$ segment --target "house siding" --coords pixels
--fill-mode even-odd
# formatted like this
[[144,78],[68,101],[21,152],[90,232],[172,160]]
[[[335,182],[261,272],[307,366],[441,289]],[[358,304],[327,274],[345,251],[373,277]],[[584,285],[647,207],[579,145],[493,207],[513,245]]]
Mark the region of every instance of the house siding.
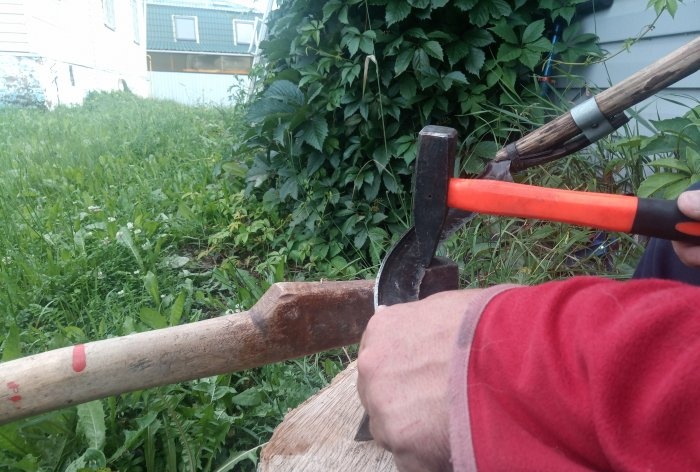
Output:
[[[627,51],[623,51],[602,64],[587,67],[581,73],[591,87],[603,89],[620,82],[627,77],[682,46],[700,35],[700,0],[685,0],[679,7],[674,19],[665,13],[643,39],[635,44]],[[639,35],[655,18],[655,11],[646,8],[647,2],[636,0],[615,0],[612,6],[607,10],[587,16],[581,22],[582,31],[599,35],[601,47],[611,53],[623,50],[625,41]],[[668,118],[681,115],[687,111],[689,106],[697,106],[700,102],[700,71],[695,73],[671,86],[635,107],[642,117],[649,119]]]
[[24,52],[25,53],[30,52],[29,47],[26,19],[23,0],[5,0],[0,2],[0,51]]
[[188,105],[208,105],[227,106],[232,104],[231,96],[236,96],[241,90],[246,91],[249,85],[249,77],[242,74],[238,76],[197,73],[159,72],[151,72],[152,97],[171,100]]
[[[234,33],[234,21],[249,21],[258,27],[263,14],[224,2],[200,2],[198,7],[167,0],[159,0],[153,3],[147,3],[147,45],[151,83],[151,95],[155,98],[168,99],[191,105],[230,105],[231,88],[246,91],[250,83],[247,75],[251,68],[257,44],[254,37],[252,44],[236,44]],[[196,17],[197,27],[196,40],[176,40],[172,17]],[[240,97],[240,92],[232,95]]]
[[[30,104],[42,105],[51,108],[60,104],[79,104],[89,91],[107,91],[125,89],[146,97],[150,89],[146,64],[145,23],[144,0],[136,0],[135,9],[130,0],[114,0],[114,25],[106,25],[101,0],[13,0],[9,2],[0,0],[0,12],[7,12],[3,8],[10,4],[19,12],[18,5],[22,6],[22,15],[27,47],[11,49],[0,45],[0,103],[17,105]],[[137,25],[139,29],[140,41],[134,30]],[[133,17],[134,10],[139,15],[136,22]]]

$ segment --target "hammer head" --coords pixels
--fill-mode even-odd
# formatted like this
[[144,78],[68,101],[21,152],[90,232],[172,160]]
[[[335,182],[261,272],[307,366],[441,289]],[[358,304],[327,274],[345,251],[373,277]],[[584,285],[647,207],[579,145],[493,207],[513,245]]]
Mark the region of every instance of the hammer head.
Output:
[[447,204],[448,187],[449,179],[454,176],[455,156],[457,133],[455,129],[438,126],[426,126],[419,134],[418,152],[415,167],[415,180],[413,196],[413,210],[415,231],[418,244],[419,261],[423,268],[429,267],[434,256],[442,233],[448,209]]
[[[418,151],[415,167],[415,177],[413,203],[414,224],[387,253],[380,267],[375,284],[375,305],[389,305],[417,300],[437,291],[457,288],[458,276],[455,268],[451,275],[444,277],[445,263],[434,260],[438,244],[461,227],[472,217],[473,213],[447,208],[448,183],[454,171],[457,131],[451,128],[436,126],[427,126],[420,132]],[[447,283],[446,279],[451,277],[453,282]]]

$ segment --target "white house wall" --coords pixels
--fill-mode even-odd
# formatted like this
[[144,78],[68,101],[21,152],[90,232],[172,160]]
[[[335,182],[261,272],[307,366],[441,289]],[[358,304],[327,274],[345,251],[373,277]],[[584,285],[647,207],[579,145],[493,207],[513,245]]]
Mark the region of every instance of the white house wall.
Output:
[[239,75],[237,76],[218,74],[163,72],[150,72],[152,92],[151,97],[171,100],[181,103],[191,105],[231,105],[229,87],[239,88],[246,92],[249,81],[248,76]]
[[[139,36],[135,37],[131,0],[114,0],[114,29],[106,27],[103,13],[102,0],[9,0],[3,0],[0,4],[0,20],[7,17],[10,4],[17,12],[23,3],[22,21],[26,32],[25,46],[23,51],[12,51],[6,44],[0,43],[0,83],[6,85],[0,93],[0,101],[19,104],[34,97],[38,103],[50,108],[59,104],[79,104],[89,91],[113,91],[127,88],[137,94],[147,97],[150,89],[146,61],[146,29],[144,0],[136,0]],[[15,83],[14,96],[8,91],[7,83]]]
[[[606,88],[621,81],[625,78],[685,44],[700,35],[700,0],[685,0],[678,8],[674,19],[665,12],[653,29],[646,34],[645,38],[631,47],[629,52],[624,51],[602,64],[588,67],[581,73],[594,88]],[[624,41],[637,36],[646,26],[651,24],[656,16],[654,10],[646,8],[647,2],[638,0],[614,0],[613,5],[607,10],[590,15],[582,20],[583,31],[595,33],[599,36],[601,46],[612,54],[623,49]],[[688,107],[700,104],[700,71],[695,73],[635,107],[645,119],[667,118],[679,116],[688,111]]]
[[0,51],[29,52],[27,25],[24,4],[24,0],[5,0],[0,3]]

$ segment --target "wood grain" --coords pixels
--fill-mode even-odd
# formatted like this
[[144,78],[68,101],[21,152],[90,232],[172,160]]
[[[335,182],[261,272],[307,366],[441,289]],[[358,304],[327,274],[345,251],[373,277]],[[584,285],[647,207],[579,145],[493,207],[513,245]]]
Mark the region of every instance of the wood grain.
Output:
[[78,345],[46,352],[0,364],[0,424],[43,412],[121,393],[248,369],[359,342],[362,333],[373,312],[373,279],[368,281],[283,283],[274,284],[250,311],[223,316],[194,323]]
[[354,362],[347,369],[337,376],[329,386],[290,412],[276,429],[270,441],[262,450],[258,471],[263,472],[393,472],[397,471],[390,453],[378,447],[374,441],[357,442],[353,439],[363,413],[356,389],[357,370]]
[[[618,114],[700,69],[700,36],[670,54],[634,74],[623,81],[609,88],[595,96],[596,103],[604,116],[611,117]],[[568,112],[553,120],[518,140],[515,144],[519,154],[524,155],[557,147],[564,142],[581,133]],[[508,159],[507,151],[503,148],[497,152],[495,160],[499,161]]]

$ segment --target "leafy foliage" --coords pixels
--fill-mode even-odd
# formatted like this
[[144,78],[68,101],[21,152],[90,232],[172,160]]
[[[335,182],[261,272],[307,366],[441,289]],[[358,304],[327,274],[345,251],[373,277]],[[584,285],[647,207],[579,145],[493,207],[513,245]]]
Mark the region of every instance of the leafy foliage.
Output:
[[[245,147],[257,154],[248,175],[250,193],[262,195],[264,204],[277,206],[293,214],[287,231],[293,232],[295,241],[305,240],[332,254],[364,254],[366,263],[377,264],[388,238],[408,223],[407,209],[417,133],[426,123],[456,127],[466,139],[462,150],[463,158],[472,155],[480,141],[504,142],[517,136],[521,128],[542,122],[545,114],[537,77],[543,60],[553,47],[547,36],[554,21],[571,23],[578,0],[527,2],[523,0],[375,0],[281,1],[261,50],[268,64],[264,72],[264,87],[247,114],[251,124]],[[575,35],[573,28],[553,49],[566,61],[597,52],[592,35]]]
[[649,0],[647,5],[647,9],[653,7],[656,13],[660,15],[663,11],[667,11],[674,18],[678,8],[678,4],[683,2],[683,0]]
[[675,198],[690,185],[700,180],[700,106],[696,106],[680,117],[661,120],[651,122],[656,132],[653,136],[631,136],[620,142],[617,146],[631,148],[637,153],[647,158],[649,166],[657,172],[646,177],[639,187],[638,194],[645,197],[654,195],[669,198]]

